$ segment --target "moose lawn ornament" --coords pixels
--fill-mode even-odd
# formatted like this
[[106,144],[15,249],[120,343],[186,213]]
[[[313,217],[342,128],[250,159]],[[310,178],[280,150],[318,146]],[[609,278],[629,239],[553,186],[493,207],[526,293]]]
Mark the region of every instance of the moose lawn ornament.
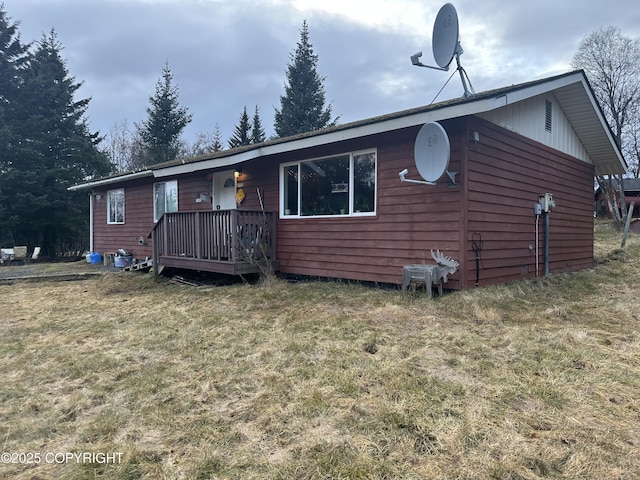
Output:
[[458,261],[446,256],[438,250],[435,253],[431,249],[431,255],[438,265],[415,264],[403,266],[402,279],[402,294],[406,293],[407,286],[412,285],[414,289],[418,284],[424,284],[429,298],[432,298],[432,289],[434,285],[438,287],[438,293],[442,296],[443,283],[448,282],[448,276],[456,272],[459,265]]

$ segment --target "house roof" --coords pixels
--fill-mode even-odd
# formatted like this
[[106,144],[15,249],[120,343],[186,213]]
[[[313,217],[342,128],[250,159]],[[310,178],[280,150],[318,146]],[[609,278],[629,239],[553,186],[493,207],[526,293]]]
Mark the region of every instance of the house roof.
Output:
[[638,178],[625,178],[621,181],[623,181],[623,187],[625,191],[630,193],[633,192],[640,192],[640,179]]
[[253,159],[362,137],[448,119],[483,113],[540,95],[552,92],[594,164],[596,175],[625,173],[627,166],[608,124],[583,71],[579,70],[560,75],[487,91],[468,97],[463,97],[314,131],[228,150],[219,151],[205,156],[181,159],[152,166],[145,170],[106,177],[72,186],[70,190],[95,187],[147,176],[160,178],[198,171],[233,166]]
[[[626,196],[636,196],[640,195],[640,178],[622,178],[622,185]],[[612,187],[617,191],[619,186],[619,182],[616,178],[612,178],[611,183]],[[602,190],[600,186],[596,187],[595,196],[596,198],[600,195]]]

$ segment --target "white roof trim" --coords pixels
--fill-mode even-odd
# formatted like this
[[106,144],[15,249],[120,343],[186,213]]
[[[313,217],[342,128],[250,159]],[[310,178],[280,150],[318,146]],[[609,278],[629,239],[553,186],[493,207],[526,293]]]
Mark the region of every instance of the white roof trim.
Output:
[[94,181],[90,181],[85,183],[71,186],[66,189],[69,191],[75,191],[83,189],[90,188],[112,184],[144,177],[153,176],[153,171],[149,170],[142,171],[126,174],[114,177],[105,178]]
[[506,103],[500,98],[487,98],[476,102],[465,104],[460,104],[382,121],[317,135],[261,147],[229,156],[165,167],[154,171],[154,176],[158,178],[236,165],[252,159],[344,141],[377,134],[423,124],[429,122],[438,121],[486,111],[501,107]]

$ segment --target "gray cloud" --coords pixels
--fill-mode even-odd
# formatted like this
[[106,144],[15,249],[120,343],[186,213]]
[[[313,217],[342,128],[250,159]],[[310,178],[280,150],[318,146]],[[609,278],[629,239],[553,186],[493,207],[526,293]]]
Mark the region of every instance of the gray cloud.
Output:
[[[287,0],[246,1],[242,0],[4,0],[6,11],[12,19],[19,22],[22,41],[38,40],[42,33],[55,28],[72,76],[84,83],[79,95],[92,98],[88,112],[91,128],[106,134],[111,126],[126,119],[130,124],[146,119],[145,111],[165,61],[168,61],[180,91],[180,101],[195,117],[185,134],[191,141],[197,132],[210,131],[219,124],[225,141],[229,138],[245,104],[250,112],[258,105],[267,134],[273,133],[273,111],[284,91],[285,69],[297,42],[303,18],[308,20],[312,45],[319,56],[319,73],[324,76],[327,99],[343,123],[429,103],[453,72],[445,73],[412,67],[408,56],[423,49],[425,64],[431,59],[431,30],[441,1],[417,2],[410,0],[390,4],[400,17],[397,23],[386,17],[375,24],[338,12],[304,9]],[[513,2],[460,0],[455,3],[460,19],[463,64],[477,92],[567,71],[580,39],[601,26],[618,26],[624,35],[640,37],[640,11],[633,2],[624,0],[608,1],[606,7],[576,0],[566,1]],[[458,78],[453,78],[438,99],[452,98],[463,94]],[[375,1],[365,8],[376,8]]]

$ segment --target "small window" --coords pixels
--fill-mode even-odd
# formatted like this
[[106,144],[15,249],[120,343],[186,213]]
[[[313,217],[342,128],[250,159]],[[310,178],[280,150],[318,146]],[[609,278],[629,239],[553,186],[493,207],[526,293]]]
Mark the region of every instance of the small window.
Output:
[[178,212],[178,189],[177,180],[164,182],[154,184],[154,221],[156,222],[161,218],[164,213],[174,212]]
[[122,189],[109,190],[107,193],[107,224],[124,224],[125,220],[124,212],[125,204],[125,195],[123,187]]
[[353,182],[354,186],[353,203],[353,209],[354,213],[373,213],[375,208],[376,172],[375,153],[365,153],[363,154],[357,154],[353,155]]
[[294,215],[298,215],[298,178],[299,166],[296,164],[284,167],[283,172],[283,188],[284,214],[285,216]]
[[552,102],[548,100],[545,100],[545,129],[548,133],[552,131]]

